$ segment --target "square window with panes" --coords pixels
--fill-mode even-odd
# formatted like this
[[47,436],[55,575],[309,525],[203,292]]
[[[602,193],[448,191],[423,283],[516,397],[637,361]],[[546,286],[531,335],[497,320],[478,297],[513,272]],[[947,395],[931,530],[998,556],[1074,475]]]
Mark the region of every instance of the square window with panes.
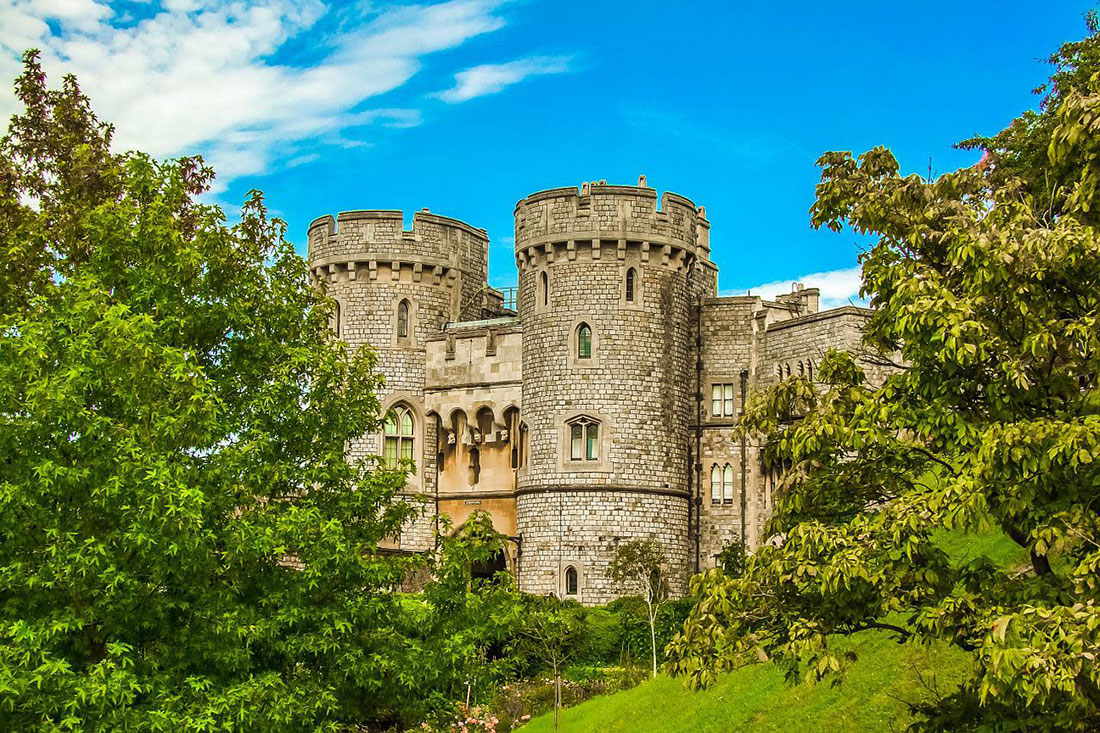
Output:
[[714,383],[712,387],[711,397],[712,401],[712,417],[733,417],[735,413],[734,383]]

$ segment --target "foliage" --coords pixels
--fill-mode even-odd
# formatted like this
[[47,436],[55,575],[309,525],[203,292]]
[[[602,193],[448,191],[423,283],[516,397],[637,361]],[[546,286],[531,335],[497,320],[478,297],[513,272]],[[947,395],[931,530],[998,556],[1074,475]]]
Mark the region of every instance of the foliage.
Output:
[[743,544],[738,540],[727,545],[716,557],[716,565],[721,568],[727,576],[735,576],[740,575],[743,571],[746,558],[746,552]]
[[658,664],[664,661],[666,646],[681,629],[693,606],[692,599],[672,599],[662,604],[657,611],[652,636],[647,607],[638,596],[625,596],[607,605],[616,613],[618,624],[619,659],[624,663],[643,663],[651,667],[654,645],[657,651]]
[[564,670],[561,679],[541,677],[510,682],[502,687],[493,700],[490,708],[499,719],[501,727],[515,728],[533,717],[553,711],[555,699],[559,699],[563,708],[574,706],[594,697],[611,694],[634,687],[646,678],[646,673],[638,667],[583,667],[571,666]]
[[425,656],[417,667],[425,673],[421,680],[423,712],[443,708],[458,700],[477,703],[486,702],[501,683],[525,671],[523,655],[514,654],[527,607],[508,573],[501,573],[492,580],[474,580],[471,567],[486,562],[504,549],[506,538],[493,529],[491,515],[478,510],[452,535],[446,518],[442,518],[435,556],[432,563],[433,575],[421,594],[428,610],[409,633],[419,640],[418,650]]
[[565,666],[578,652],[584,627],[585,611],[577,602],[549,595],[543,597],[527,595],[521,632],[528,651],[538,657],[550,670],[555,683],[554,708],[556,728],[558,712],[562,704],[562,673]]
[[110,128],[96,119],[73,77],[50,91],[34,53],[28,53],[15,91],[25,106],[0,141],[0,558],[0,727],[10,730],[328,729],[385,714],[385,707],[418,693],[406,684],[407,640],[393,628],[402,611],[392,591],[407,568],[377,553],[379,541],[397,532],[411,510],[395,498],[405,476],[343,459],[346,442],[377,427],[379,379],[369,350],[353,354],[329,332],[330,300],[308,285],[306,265],[284,238],[284,223],[267,217],[261,195],[252,191],[236,226],[228,227],[220,209],[197,202],[214,175],[197,157],[160,162],[140,153],[112,154]]
[[666,560],[663,546],[654,538],[629,540],[617,546],[608,569],[608,577],[625,593],[638,595],[645,607],[649,626],[653,676],[657,675],[658,655],[656,637],[656,623],[659,610],[668,599],[669,591],[665,568]]
[[[831,637],[873,628],[912,642],[946,641],[969,653],[975,666],[958,690],[924,707],[926,728],[1080,730],[1100,727],[1100,598],[1100,520],[1095,505],[1100,473],[1100,247],[1095,216],[1100,200],[1100,43],[1093,15],[1088,39],[1062,47],[1044,105],[990,141],[983,163],[930,180],[900,175],[897,160],[881,146],[861,155],[827,152],[812,214],[813,225],[878,234],[878,242],[861,257],[864,286],[874,308],[865,330],[866,356],[862,365],[849,355],[831,353],[820,367],[821,386],[802,379],[785,380],[755,398],[746,411],[743,429],[767,436],[765,460],[790,466],[770,532],[782,540],[755,553],[737,578],[714,569],[692,581],[697,604],[671,651],[673,671],[693,685],[713,684],[717,673],[759,659],[774,659],[792,676],[820,679],[850,666],[856,655],[829,643]],[[980,530],[999,529],[1027,552],[1027,567],[1006,571],[981,558],[955,563],[935,540],[942,529]],[[880,385],[864,378],[865,367],[895,366]]]

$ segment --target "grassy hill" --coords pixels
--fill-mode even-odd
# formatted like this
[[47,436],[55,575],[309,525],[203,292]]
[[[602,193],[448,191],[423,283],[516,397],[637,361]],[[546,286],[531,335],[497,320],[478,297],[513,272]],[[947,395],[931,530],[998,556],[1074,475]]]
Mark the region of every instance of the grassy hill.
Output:
[[[859,657],[839,686],[786,683],[780,670],[769,664],[754,665],[726,675],[711,689],[700,692],[687,691],[679,680],[662,676],[627,691],[597,698],[561,712],[561,730],[572,733],[629,731],[635,733],[725,732],[734,730],[811,732],[816,731],[902,731],[911,720],[906,703],[926,700],[933,696],[933,688],[946,695],[966,672],[971,659],[964,653],[947,645],[923,646],[915,644],[899,645],[883,631],[866,631],[835,642],[842,649],[853,649]],[[1013,566],[1025,560],[1021,549],[999,533],[975,537],[945,533],[938,542],[959,563],[984,555],[1003,567]],[[553,731],[553,713],[538,717],[522,729],[526,733]]]
[[[698,693],[684,689],[681,681],[663,676],[627,691],[595,699],[562,711],[561,729],[570,733],[628,731],[676,732],[724,732],[750,728],[755,731],[879,731],[904,730],[910,719],[905,701],[919,701],[929,697],[928,686],[935,685],[942,691],[949,691],[970,662],[967,655],[944,646],[899,645],[881,632],[868,630],[843,642],[860,656],[840,686],[802,684],[795,686],[786,683],[780,670],[769,664],[756,665],[725,675],[715,687]],[[553,731],[553,713],[541,716],[522,729],[526,733]]]

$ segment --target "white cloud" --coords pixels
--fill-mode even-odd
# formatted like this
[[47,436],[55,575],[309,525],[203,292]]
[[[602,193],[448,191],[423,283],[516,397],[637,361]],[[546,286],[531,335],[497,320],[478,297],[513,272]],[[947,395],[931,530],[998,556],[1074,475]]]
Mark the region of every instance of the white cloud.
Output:
[[498,93],[506,87],[519,82],[531,76],[568,72],[570,57],[531,57],[500,64],[489,64],[477,66],[455,73],[455,87],[435,94],[440,99],[449,103],[463,102],[478,97]]
[[[434,4],[377,9],[366,2],[334,11],[318,0],[164,0],[157,4],[131,6],[148,9],[144,18],[120,17],[103,4],[87,0],[0,0],[0,77],[13,78],[19,73],[19,57],[25,48],[41,48],[44,67],[56,85],[62,73],[75,72],[100,117],[116,125],[116,149],[141,149],[159,157],[202,152],[225,180],[266,171],[277,160],[301,159],[316,142],[346,146],[362,145],[363,126],[409,127],[420,123],[420,111],[410,108],[363,109],[371,98],[399,88],[421,69],[421,56],[458,46],[475,37],[501,28],[505,21],[494,13],[502,0],[455,0]],[[5,119],[19,107],[7,84],[0,84],[0,119]],[[290,47],[295,64],[275,60],[280,50]]]
[[858,297],[861,283],[861,268],[857,266],[851,268],[808,274],[790,280],[770,282],[740,291],[723,291],[722,295],[742,295],[747,292],[770,299],[777,295],[791,292],[793,283],[801,283],[808,288],[819,288],[821,292],[821,309],[834,308],[849,304],[866,305],[866,301]]

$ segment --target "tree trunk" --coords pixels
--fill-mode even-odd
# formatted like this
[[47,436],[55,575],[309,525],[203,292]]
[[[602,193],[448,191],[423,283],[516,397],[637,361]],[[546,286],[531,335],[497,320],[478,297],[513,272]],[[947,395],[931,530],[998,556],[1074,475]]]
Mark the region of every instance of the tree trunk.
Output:
[[657,654],[655,636],[655,627],[656,613],[652,610],[649,615],[650,619],[651,638],[652,660],[652,676],[654,679],[657,675]]
[[558,670],[558,666],[555,662],[554,668],[555,680],[554,711],[554,727],[557,731],[559,724],[559,713],[561,700],[560,691],[561,678]]

